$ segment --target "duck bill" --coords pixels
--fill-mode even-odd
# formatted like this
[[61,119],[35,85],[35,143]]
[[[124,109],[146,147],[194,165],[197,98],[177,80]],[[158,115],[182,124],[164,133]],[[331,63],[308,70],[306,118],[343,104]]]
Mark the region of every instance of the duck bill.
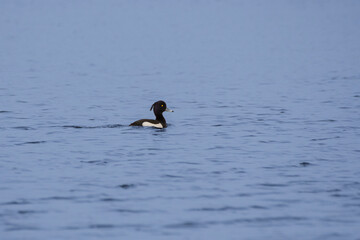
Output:
[[174,112],[174,111],[168,108],[166,108],[165,111],[168,112]]

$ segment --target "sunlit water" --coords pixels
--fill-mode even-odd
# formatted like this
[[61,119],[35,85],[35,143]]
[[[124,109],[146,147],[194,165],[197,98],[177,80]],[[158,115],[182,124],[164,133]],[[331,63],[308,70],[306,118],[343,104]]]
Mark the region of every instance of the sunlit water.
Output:
[[[360,1],[32,1],[0,1],[0,237],[4,239],[359,239],[360,233],[360,28]],[[141,118],[152,118],[151,104],[161,98],[176,112],[164,114],[170,127],[163,129],[128,127],[130,123]]]

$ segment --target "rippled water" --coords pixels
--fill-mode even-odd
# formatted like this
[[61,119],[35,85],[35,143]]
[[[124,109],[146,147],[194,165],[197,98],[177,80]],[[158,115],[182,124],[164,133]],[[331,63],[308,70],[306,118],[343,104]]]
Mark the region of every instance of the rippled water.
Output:
[[[1,1],[0,14],[0,193],[0,239],[296,239],[359,239],[360,233],[360,86],[359,1],[100,1]],[[150,105],[161,98],[176,112],[164,114],[170,127],[162,129],[129,127],[128,124],[140,118],[151,118]]]

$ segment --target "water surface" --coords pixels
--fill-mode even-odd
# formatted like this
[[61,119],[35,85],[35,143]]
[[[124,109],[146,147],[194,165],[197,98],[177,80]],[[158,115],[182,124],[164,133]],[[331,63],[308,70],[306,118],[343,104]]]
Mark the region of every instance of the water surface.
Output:
[[[0,9],[0,73],[0,233],[3,239],[289,239],[358,239],[360,235],[360,166],[359,162],[360,146],[360,44],[360,5],[358,1],[92,1],[40,1],[2,1]],[[128,127],[128,124],[140,118],[151,118],[150,105],[161,98],[175,113],[164,113],[170,127],[161,129]]]

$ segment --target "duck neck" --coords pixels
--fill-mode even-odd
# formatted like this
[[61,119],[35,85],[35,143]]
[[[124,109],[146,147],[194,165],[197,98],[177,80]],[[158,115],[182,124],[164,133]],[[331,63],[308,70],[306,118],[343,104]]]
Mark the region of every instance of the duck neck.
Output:
[[160,114],[156,114],[156,120],[162,123],[166,124],[166,121],[161,112]]

